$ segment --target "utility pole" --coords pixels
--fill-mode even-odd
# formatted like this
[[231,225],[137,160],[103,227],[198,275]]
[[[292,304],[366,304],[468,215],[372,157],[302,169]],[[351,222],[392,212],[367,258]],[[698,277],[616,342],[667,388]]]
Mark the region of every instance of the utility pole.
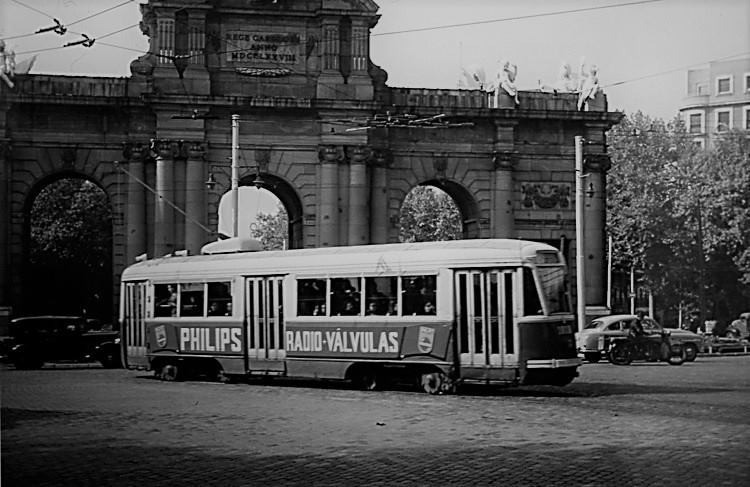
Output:
[[583,137],[579,136],[575,136],[575,160],[576,210],[575,214],[576,226],[576,272],[577,294],[576,298],[577,308],[577,312],[578,330],[581,331],[585,325],[586,315],[585,281],[584,238],[584,186],[583,181],[584,177],[583,170]]
[[699,194],[696,200],[697,220],[697,233],[699,276],[699,318],[703,322],[698,324],[699,328],[704,329],[706,320],[709,318],[706,309],[705,276],[705,257],[703,245],[702,203],[701,195]]
[[231,159],[231,192],[232,214],[232,237],[239,237],[239,197],[238,193],[239,183],[239,166],[238,161],[239,139],[239,126],[240,116],[234,113],[231,117],[232,138]]

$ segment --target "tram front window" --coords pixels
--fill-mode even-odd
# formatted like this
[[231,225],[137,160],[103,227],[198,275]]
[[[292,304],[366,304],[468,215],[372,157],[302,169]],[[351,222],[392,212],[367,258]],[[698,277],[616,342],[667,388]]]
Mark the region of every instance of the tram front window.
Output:
[[537,273],[545,300],[548,305],[550,313],[563,312],[570,312],[568,297],[566,291],[567,288],[565,268],[561,267],[551,267],[537,267]]

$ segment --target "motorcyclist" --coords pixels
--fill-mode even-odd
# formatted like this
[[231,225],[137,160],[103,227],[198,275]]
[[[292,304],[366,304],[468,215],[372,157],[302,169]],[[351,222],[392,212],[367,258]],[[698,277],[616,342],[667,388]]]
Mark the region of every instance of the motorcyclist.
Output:
[[629,337],[637,348],[643,352],[643,348],[642,346],[645,340],[645,331],[643,325],[644,318],[644,314],[642,311],[638,311],[635,319],[630,322],[630,324],[628,333]]

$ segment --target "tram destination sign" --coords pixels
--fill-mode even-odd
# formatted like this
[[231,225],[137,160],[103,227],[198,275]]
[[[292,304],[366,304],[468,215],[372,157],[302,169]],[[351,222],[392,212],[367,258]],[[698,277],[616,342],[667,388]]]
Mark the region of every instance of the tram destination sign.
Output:
[[227,31],[225,37],[227,61],[236,64],[255,64],[292,65],[297,63],[299,59],[300,45],[301,41],[299,33],[288,33],[236,30],[234,31]]

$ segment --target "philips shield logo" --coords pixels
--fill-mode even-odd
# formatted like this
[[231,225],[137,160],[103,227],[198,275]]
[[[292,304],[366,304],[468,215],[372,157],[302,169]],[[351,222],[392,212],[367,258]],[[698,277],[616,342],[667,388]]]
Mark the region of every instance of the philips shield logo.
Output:
[[165,325],[159,325],[154,328],[156,339],[157,344],[159,348],[164,348],[167,344],[167,340],[166,329]]
[[418,341],[417,345],[420,352],[425,354],[430,353],[433,349],[434,339],[435,333],[435,329],[430,327],[420,326],[419,331]]

